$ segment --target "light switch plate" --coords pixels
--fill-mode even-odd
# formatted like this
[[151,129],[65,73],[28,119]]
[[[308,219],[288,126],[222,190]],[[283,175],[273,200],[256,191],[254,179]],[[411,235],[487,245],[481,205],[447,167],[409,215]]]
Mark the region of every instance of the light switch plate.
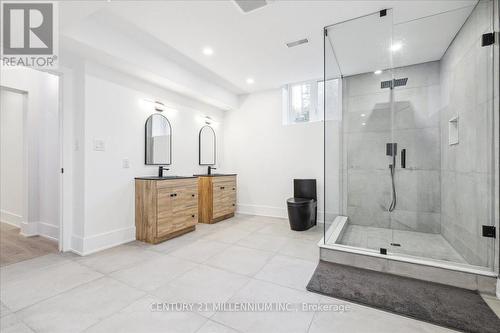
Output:
[[94,139],[94,151],[105,151],[105,141],[101,139]]
[[122,160],[122,168],[126,169],[129,168],[130,168],[130,162],[128,158],[126,158]]

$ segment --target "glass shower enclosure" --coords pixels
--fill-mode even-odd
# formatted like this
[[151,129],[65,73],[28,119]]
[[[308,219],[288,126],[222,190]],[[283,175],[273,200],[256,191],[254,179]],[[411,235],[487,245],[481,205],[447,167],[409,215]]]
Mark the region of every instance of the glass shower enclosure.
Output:
[[388,9],[324,28],[324,123],[325,155],[324,196],[325,200],[324,225],[324,246],[339,250],[385,256],[399,260],[416,259],[438,265],[444,264],[493,271],[499,263],[494,251],[499,241],[487,235],[492,232],[498,218],[497,192],[498,166],[498,109],[495,113],[494,100],[499,97],[494,84],[494,48],[485,44],[481,34],[494,31],[493,1],[480,1],[475,4],[415,19],[405,17]]

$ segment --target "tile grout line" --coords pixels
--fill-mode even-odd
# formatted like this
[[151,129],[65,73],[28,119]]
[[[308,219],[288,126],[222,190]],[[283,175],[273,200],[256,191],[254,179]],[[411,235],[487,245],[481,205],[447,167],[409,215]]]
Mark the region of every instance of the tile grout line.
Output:
[[309,324],[306,332],[309,333],[313,323],[316,317],[317,313],[317,312],[316,310],[313,314],[313,315]]

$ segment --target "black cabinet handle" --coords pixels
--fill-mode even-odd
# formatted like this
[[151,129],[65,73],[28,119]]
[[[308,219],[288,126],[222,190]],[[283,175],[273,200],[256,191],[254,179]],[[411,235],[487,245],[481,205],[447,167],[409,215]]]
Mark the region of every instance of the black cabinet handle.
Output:
[[220,187],[220,189],[224,189],[226,187]]
[[235,204],[232,204],[232,206],[235,206]]
[[195,194],[192,194],[192,197],[195,197]]
[[194,216],[196,215],[192,215],[192,218],[196,217]]
[[174,195],[175,194],[170,194],[170,197],[173,197]]
[[232,189],[233,190],[235,190],[234,186]]

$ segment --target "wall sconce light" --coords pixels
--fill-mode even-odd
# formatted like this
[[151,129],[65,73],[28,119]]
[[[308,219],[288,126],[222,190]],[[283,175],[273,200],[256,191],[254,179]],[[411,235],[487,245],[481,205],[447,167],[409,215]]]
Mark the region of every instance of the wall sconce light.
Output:
[[141,107],[146,110],[149,111],[150,111],[153,109],[158,112],[162,112],[165,111],[166,107],[164,103],[156,100],[154,100],[143,98],[140,102]]
[[164,111],[165,107],[164,103],[158,101],[154,101],[154,107],[155,111],[162,112]]

